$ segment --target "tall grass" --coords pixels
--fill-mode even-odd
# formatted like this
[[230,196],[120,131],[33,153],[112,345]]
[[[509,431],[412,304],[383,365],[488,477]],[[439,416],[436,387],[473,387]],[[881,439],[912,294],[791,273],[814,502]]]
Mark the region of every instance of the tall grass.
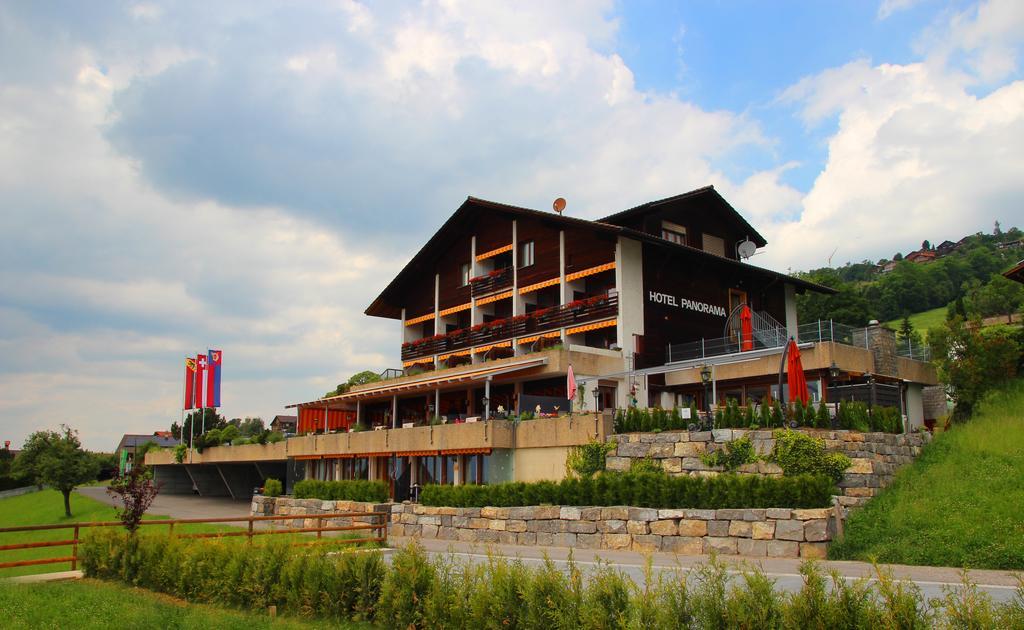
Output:
[[1005,390],[993,393],[980,405],[973,419],[938,435],[913,464],[898,472],[892,484],[866,505],[853,513],[847,524],[844,538],[833,542],[829,550],[830,557],[837,559],[876,559],[881,562],[997,569],[1024,569],[1024,382],[1017,381]]

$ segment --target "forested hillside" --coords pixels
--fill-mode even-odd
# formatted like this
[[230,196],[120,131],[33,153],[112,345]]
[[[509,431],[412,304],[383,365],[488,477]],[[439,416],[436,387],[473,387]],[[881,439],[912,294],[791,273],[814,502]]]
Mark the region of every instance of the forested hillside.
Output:
[[892,260],[864,261],[835,268],[822,268],[796,274],[802,278],[837,289],[838,295],[828,296],[810,293],[798,297],[799,318],[804,321],[829,319],[855,326],[862,326],[872,319],[883,321],[896,319],[912,313],[943,307],[958,311],[962,315],[1004,315],[1017,312],[1024,298],[1024,287],[1000,275],[1024,256],[1024,251],[1019,242],[1024,235],[1017,227],[1004,232],[997,229],[991,234],[980,233],[964,238],[952,248],[936,249],[925,240],[920,251],[936,258],[927,262],[913,262],[896,253]]

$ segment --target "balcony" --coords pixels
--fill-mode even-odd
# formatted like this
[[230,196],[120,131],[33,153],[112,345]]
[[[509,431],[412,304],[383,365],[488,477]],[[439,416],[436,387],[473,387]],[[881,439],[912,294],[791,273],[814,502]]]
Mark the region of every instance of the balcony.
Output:
[[446,335],[437,335],[402,345],[402,360],[406,361],[465,349],[509,339],[558,329],[572,325],[616,317],[618,313],[618,297],[615,292],[547,309],[542,309],[529,314],[477,325],[467,329],[458,330]]
[[512,286],[513,276],[513,271],[511,267],[501,268],[484,275],[476,277],[470,279],[471,294],[473,298],[494,293]]

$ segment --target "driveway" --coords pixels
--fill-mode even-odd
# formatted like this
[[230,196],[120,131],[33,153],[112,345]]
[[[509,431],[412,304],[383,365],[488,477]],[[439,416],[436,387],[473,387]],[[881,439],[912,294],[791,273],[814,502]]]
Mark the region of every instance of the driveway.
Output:
[[[250,501],[246,500],[242,501],[225,498],[199,497],[190,495],[158,495],[148,511],[149,514],[164,515],[176,519],[243,517],[248,516],[250,509]],[[106,493],[106,487],[94,486],[77,488],[80,494],[110,505],[114,505],[114,500]]]

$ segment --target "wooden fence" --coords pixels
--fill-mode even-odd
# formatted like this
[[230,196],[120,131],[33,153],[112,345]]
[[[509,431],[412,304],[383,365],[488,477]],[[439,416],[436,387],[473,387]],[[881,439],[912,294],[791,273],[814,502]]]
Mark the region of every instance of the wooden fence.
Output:
[[[388,514],[380,512],[342,512],[317,515],[282,515],[189,519],[143,520],[140,526],[168,526],[168,534],[183,538],[224,538],[245,536],[251,545],[254,536],[284,534],[315,533],[317,540],[291,543],[297,546],[310,545],[325,542],[339,544],[386,543]],[[27,566],[70,562],[72,571],[77,569],[80,534],[83,529],[106,527],[124,527],[120,521],[109,521],[0,528],[0,533],[28,532],[72,529],[74,535],[68,540],[42,541],[0,545],[0,552],[27,549],[55,547],[71,547],[71,554],[57,557],[7,562],[0,562],[0,569]],[[234,531],[200,533],[174,533],[175,526],[190,524],[219,524],[224,523],[247,523],[247,528]],[[315,527],[275,529],[255,529],[254,524],[261,521],[285,521],[289,520],[317,521]],[[331,538],[323,540],[323,532],[338,532],[370,530],[377,534],[361,538]],[[325,525],[325,521],[347,519],[351,521],[350,525]],[[356,522],[357,518],[369,522]]]

